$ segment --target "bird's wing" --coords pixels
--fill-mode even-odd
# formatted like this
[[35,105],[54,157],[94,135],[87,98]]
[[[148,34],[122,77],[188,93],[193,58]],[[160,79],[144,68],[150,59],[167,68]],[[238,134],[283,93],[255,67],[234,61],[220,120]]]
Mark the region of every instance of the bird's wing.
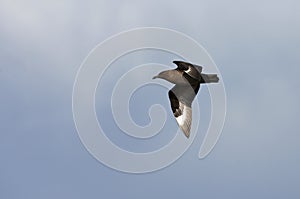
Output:
[[201,75],[202,69],[202,67],[197,65],[186,62],[180,61],[173,61],[173,63],[177,65],[177,70],[183,71],[184,72],[190,76],[191,77],[197,80],[201,78],[200,73]]
[[174,64],[176,64],[179,70],[184,71],[188,70],[191,66],[192,67],[194,66],[190,63],[182,61],[173,61]]
[[[185,90],[192,90],[191,87],[189,89],[183,86],[175,85],[169,92],[169,97],[173,114],[180,128],[183,132],[187,138],[189,138],[192,121],[192,113],[191,104],[196,94],[192,91],[186,92],[182,92]],[[190,96],[185,96],[188,95]]]

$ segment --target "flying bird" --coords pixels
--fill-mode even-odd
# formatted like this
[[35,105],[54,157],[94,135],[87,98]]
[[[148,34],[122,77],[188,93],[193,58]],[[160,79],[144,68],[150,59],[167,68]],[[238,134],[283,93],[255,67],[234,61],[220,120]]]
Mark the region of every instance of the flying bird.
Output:
[[175,85],[168,93],[172,111],[179,126],[187,138],[189,138],[192,121],[192,110],[191,106],[194,99],[200,88],[200,84],[211,83],[217,83],[219,80],[217,74],[202,74],[202,66],[197,65],[182,61],[173,61],[173,63],[177,65],[177,68],[172,70],[163,71],[157,75],[152,78],[160,78],[175,84]]

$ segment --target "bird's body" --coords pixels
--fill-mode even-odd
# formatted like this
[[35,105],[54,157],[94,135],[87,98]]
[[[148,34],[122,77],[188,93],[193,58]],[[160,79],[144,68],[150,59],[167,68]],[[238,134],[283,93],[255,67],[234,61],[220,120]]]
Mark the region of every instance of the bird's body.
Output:
[[160,73],[153,78],[160,78],[166,80],[176,85],[168,92],[170,101],[173,114],[179,126],[184,133],[187,138],[190,136],[190,132],[192,121],[192,111],[191,107],[194,99],[200,88],[200,84],[207,83],[218,83],[219,79],[216,74],[202,74],[202,67],[197,65],[192,64],[187,62],[179,61],[172,62],[178,65],[176,69],[164,71]]

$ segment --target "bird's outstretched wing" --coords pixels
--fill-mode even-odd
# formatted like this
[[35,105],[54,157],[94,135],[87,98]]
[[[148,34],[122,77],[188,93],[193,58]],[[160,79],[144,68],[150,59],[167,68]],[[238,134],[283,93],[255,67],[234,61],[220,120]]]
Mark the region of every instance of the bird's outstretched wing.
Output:
[[182,61],[173,61],[173,63],[177,65],[176,69],[164,71],[160,73],[153,78],[159,78],[164,79],[176,85],[168,92],[171,105],[172,111],[180,128],[184,133],[186,137],[189,137],[191,128],[192,120],[192,111],[191,106],[194,99],[200,87],[200,84],[205,83],[217,83],[219,80],[217,74],[202,74],[202,67],[197,65]]
[[192,122],[192,112],[191,105],[194,98],[199,88],[195,90],[190,86],[175,85],[169,92],[169,97],[173,114],[180,128],[188,139],[190,135],[191,126]]
[[197,65],[186,62],[180,61],[173,61],[173,63],[177,65],[177,70],[183,71],[184,72],[190,76],[191,77],[197,80],[199,80],[201,77],[202,67]]

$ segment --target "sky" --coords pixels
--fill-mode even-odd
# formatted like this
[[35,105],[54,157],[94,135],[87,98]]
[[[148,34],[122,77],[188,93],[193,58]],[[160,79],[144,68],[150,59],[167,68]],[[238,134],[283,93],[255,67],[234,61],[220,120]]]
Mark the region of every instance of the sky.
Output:
[[[0,139],[0,198],[100,198],[246,198],[300,198],[299,186],[300,182],[300,137],[299,133],[300,95],[298,89],[300,82],[298,77],[300,61],[299,53],[300,39],[300,2],[295,0],[279,1],[264,0],[260,1],[130,1],[87,1],[83,2],[65,1],[11,1],[1,0],[0,5]],[[76,130],[72,113],[72,91],[78,69],[87,55],[95,46],[109,37],[122,31],[145,26],[152,26],[173,29],[190,36],[203,46],[211,56],[221,72],[227,95],[227,116],[221,137],[212,152],[204,159],[199,160],[197,155],[203,139],[203,134],[198,135],[193,144],[181,158],[167,168],[147,174],[131,174],[119,172],[103,165],[90,155],[81,142]],[[144,98],[145,93],[154,93],[163,97],[166,90],[151,85],[142,88],[135,93],[130,104],[131,116],[139,125],[145,125],[150,121],[146,113],[151,103],[160,103],[166,107],[166,113],[171,115],[166,98],[158,99]],[[122,60],[130,70],[130,63],[138,64],[152,61],[167,64],[175,55],[154,51],[135,52]],[[149,150],[162,144],[172,137],[171,131],[167,132],[163,139],[151,144],[145,141],[132,143],[129,138],[121,139],[114,135],[108,135],[112,140],[128,150]],[[209,117],[209,97],[207,88],[203,86],[197,98],[201,111],[201,132],[206,128]],[[107,96],[101,96],[98,92],[96,105],[98,118],[106,129],[117,129],[111,117],[101,117],[101,110],[110,111],[102,100],[108,102]],[[106,83],[123,75],[115,72],[112,66],[111,71],[107,71]],[[166,128],[176,129],[176,124],[172,118],[167,118]]]

